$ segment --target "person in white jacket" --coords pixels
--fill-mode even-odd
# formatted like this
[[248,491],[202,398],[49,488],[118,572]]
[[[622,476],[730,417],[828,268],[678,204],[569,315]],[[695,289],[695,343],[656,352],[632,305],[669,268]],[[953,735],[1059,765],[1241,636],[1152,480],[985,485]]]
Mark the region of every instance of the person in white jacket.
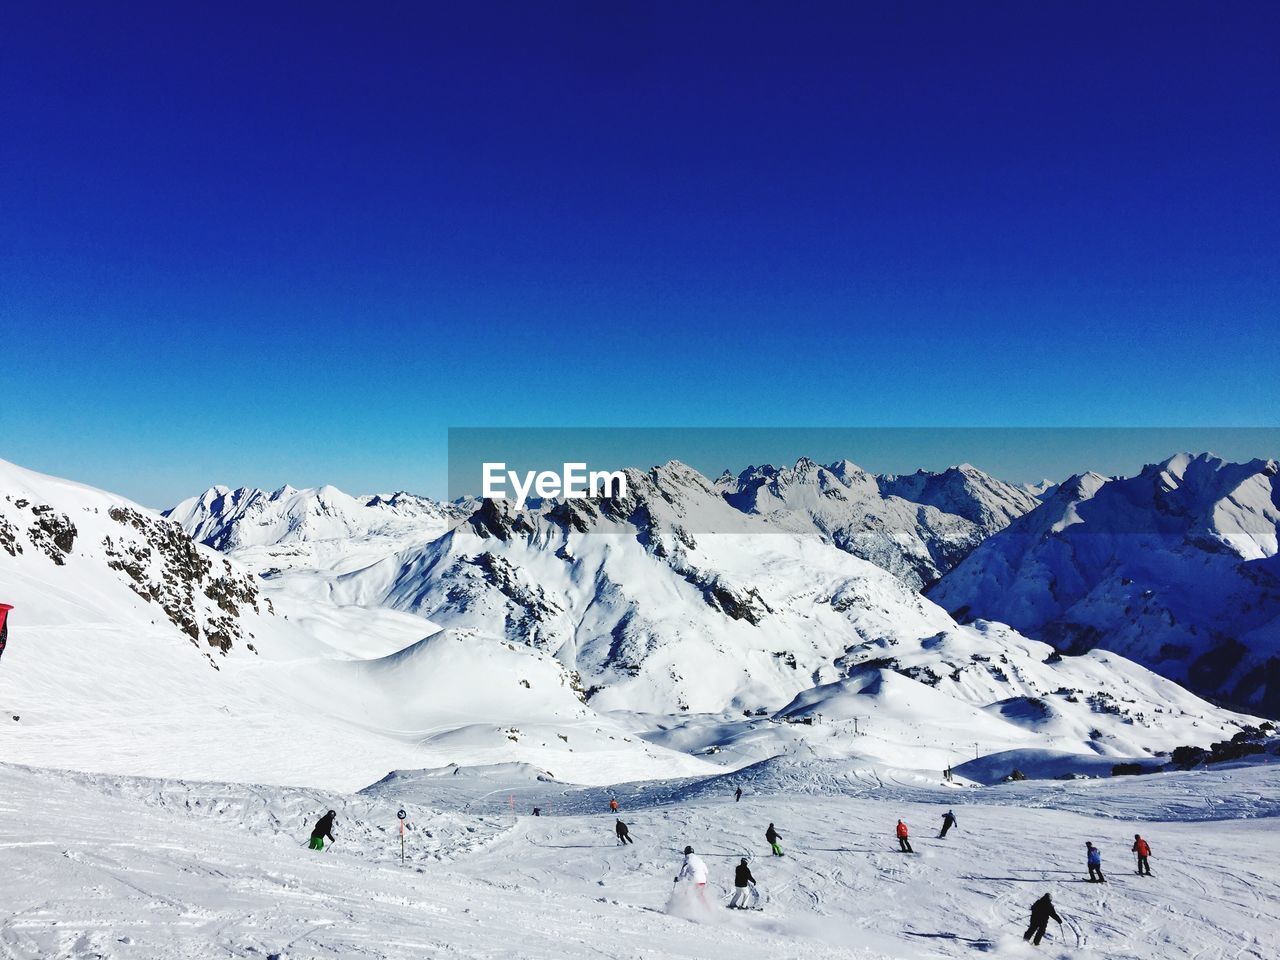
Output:
[[708,872],[705,862],[695,854],[692,846],[686,846],[684,853],[684,859],[679,873],[676,878],[676,882],[684,881],[692,884],[697,891],[700,899],[705,903],[705,889],[708,878]]

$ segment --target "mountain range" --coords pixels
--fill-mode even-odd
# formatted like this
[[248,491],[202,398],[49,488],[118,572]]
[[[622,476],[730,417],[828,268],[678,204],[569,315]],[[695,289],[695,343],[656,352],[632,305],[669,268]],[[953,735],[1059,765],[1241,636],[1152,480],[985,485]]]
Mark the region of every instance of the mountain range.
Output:
[[[448,505],[408,494],[351,497],[331,487],[266,491],[216,487],[159,515],[114,495],[0,463],[0,598],[17,605],[1,681],[15,684],[14,713],[27,713],[8,746],[11,760],[56,754],[68,766],[185,776],[248,764],[272,782],[357,782],[379,770],[440,765],[452,758],[531,762],[585,782],[753,762],[797,748],[916,769],[939,769],[972,752],[1051,751],[1054,755],[1142,760],[1187,743],[1207,745],[1259,722],[1202,700],[1196,690],[1270,713],[1265,667],[1275,623],[1275,462],[1232,465],[1207,457],[1176,457],[1127,481],[1085,475],[1036,496],[965,466],[934,474],[878,478],[848,462],[753,468],[712,480],[680,462],[628,472],[624,497],[543,502],[518,512],[500,500]],[[1037,592],[1046,571],[1110,584],[1118,542],[1147,537],[1122,555],[1125,593],[1084,589],[1072,605],[1061,581]],[[1163,571],[1173,593],[1153,593],[1136,625],[1107,639],[1107,610],[1152,588],[1142,579]],[[143,724],[168,749],[142,762],[110,731]],[[1250,627],[1232,639],[1247,651],[1211,678],[1195,665],[1226,643],[1233,621]],[[302,748],[280,759],[279,739],[337,750],[337,761]],[[1173,626],[1189,652],[1176,658],[1158,632]],[[1088,609],[1096,634],[1064,630]],[[1077,540],[1109,519],[1125,531]],[[1176,534],[1178,549],[1155,551],[1151,538]]]

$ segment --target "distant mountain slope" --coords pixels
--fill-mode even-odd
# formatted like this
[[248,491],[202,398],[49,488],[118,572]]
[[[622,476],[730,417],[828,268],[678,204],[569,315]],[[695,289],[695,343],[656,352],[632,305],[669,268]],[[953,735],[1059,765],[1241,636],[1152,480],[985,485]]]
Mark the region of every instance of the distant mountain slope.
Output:
[[389,495],[353,497],[331,486],[297,490],[287,485],[273,492],[252,488],[233,489],[218,485],[165,511],[163,515],[177,521],[196,541],[229,553],[237,549],[324,540],[403,535],[429,531],[442,532],[452,517],[449,508],[428,498],[402,492]]
[[999,620],[1067,651],[1078,652],[1098,647],[1119,652],[1198,692],[1272,716],[1280,716],[1280,560],[1277,556],[1277,531],[1280,527],[1280,464],[1271,459],[1232,464],[1209,454],[1182,454],[1143,469],[1136,477],[1109,479],[1092,473],[1072,478],[1048,494],[1043,504],[982,544],[929,592],[930,597],[962,618],[978,617]]
[[1039,502],[1030,491],[997,479],[968,464],[962,464],[937,473],[920,470],[910,475],[882,476],[877,478],[882,493],[933,507],[945,513],[962,517],[976,525],[987,535],[1000,529],[1037,506]]
[[903,477],[875,476],[846,460],[825,467],[803,458],[793,468],[751,467],[736,476],[724,474],[715,485],[728,502],[744,512],[768,518],[785,529],[814,532],[844,551],[874,563],[918,589],[935,582],[988,536],[1037,505],[1027,492],[989,476],[966,464],[940,473],[921,472]]
[[275,491],[216,486],[167,510],[164,515],[179,522],[194,539],[224,552],[276,585],[287,584],[295,595],[324,598],[332,578],[440,537],[450,526],[469,515],[470,509],[403,492],[387,495],[351,496],[331,486],[297,489],[287,485]]

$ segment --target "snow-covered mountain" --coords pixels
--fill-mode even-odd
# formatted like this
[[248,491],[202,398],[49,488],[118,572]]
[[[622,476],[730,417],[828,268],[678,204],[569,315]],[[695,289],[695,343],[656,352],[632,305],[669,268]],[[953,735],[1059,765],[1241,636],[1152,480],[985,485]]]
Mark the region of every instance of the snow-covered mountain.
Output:
[[0,460],[0,599],[13,605],[8,646],[0,666],[0,753],[6,760],[99,771],[358,787],[397,767],[523,760],[579,781],[651,775],[676,769],[697,772],[703,762],[648,744],[584,704],[574,676],[544,652],[463,629],[445,631],[418,616],[295,596],[255,577],[235,560],[191,540],[178,524],[114,494],[39,474]]
[[977,525],[987,535],[1000,529],[1038,505],[1035,497],[1027,490],[1000,480],[967,463],[938,472],[919,471],[906,475],[878,477],[881,493],[934,507],[945,513],[962,517]]
[[193,539],[224,552],[274,585],[287,584],[294,596],[324,597],[333,578],[434,540],[471,513],[474,507],[440,502],[410,493],[351,496],[332,486],[298,489],[286,485],[276,491],[216,486],[165,511],[164,515],[180,523]]
[[989,476],[967,464],[938,473],[919,472],[902,477],[873,475],[847,460],[824,466],[803,458],[793,467],[754,466],[735,476],[727,474],[720,477],[715,486],[729,503],[747,513],[768,518],[783,529],[814,532],[844,551],[878,565],[917,590],[934,582],[988,536],[1035,506],[1037,502],[1024,491]]
[[[1219,734],[1234,732],[1234,720],[1121,657],[1059,658],[1052,649],[998,625],[963,626],[891,574],[812,535],[782,532],[767,518],[743,514],[723,499],[717,486],[689,467],[673,462],[644,473],[629,470],[626,497],[552,504],[518,513],[499,502],[487,502],[469,521],[438,540],[332,580],[330,597],[338,602],[391,606],[451,627],[467,627],[551,653],[577,677],[595,709],[650,714],[776,712],[802,694],[823,701],[849,694],[859,710],[882,717],[885,755],[899,754],[904,741],[937,748],[920,762],[939,763],[975,730],[1002,749],[1052,742],[1057,749],[1125,756],[1204,738],[1203,723]],[[738,532],[692,533],[696,527]]]
[[318,540],[353,539],[376,536],[392,537],[442,532],[453,517],[448,507],[428,498],[402,492],[389,495],[349,496],[331,485],[299,490],[287,485],[274,491],[216,486],[165,511],[164,515],[178,522],[194,540],[227,553],[244,548],[303,543]]
[[[1228,738],[1255,719],[1218,709],[1112,653],[1065,658],[997,623],[961,625],[895,576],[816,537],[735,508],[703,475],[677,462],[645,472],[630,471],[626,497],[546,503],[520,513],[501,502],[484,502],[464,523],[425,543],[393,532],[366,553],[341,554],[342,537],[300,542],[331,545],[337,559],[310,555],[309,566],[255,580],[236,559],[247,551],[287,549],[291,543],[239,546],[230,558],[193,541],[173,522],[107,493],[0,464],[0,597],[16,606],[0,681],[5,710],[23,718],[0,729],[6,759],[94,770],[351,787],[375,779],[388,769],[521,761],[581,783],[700,773],[712,762],[746,764],[798,747],[933,772],[979,743],[984,752],[1051,750],[1074,756],[1126,758]],[[872,727],[851,738],[847,723],[860,715]],[[660,734],[673,718],[687,734]]]
[[1093,473],[1073,477],[1052,491],[1041,506],[991,537],[930,591],[930,597],[964,619],[976,617],[999,620],[1070,653],[1099,648],[1119,652],[1203,694],[1274,716],[1280,715],[1280,559],[1277,555],[1277,532],[1280,527],[1280,465],[1273,459],[1234,464],[1208,454],[1182,454],[1145,468],[1135,477],[1109,479]]
[[1038,501],[1042,501],[1052,494],[1058,485],[1055,481],[1046,478],[1035,482],[1022,484],[1021,488]]
[[216,670],[229,655],[255,654],[254,636],[276,617],[270,600],[263,597],[256,579],[217,552],[195,545],[179,525],[126,500],[73,483],[41,475],[0,460],[0,548],[6,596],[24,611],[31,605],[61,608],[56,622],[83,620],[89,610],[96,622],[145,623],[164,632],[175,646],[191,646]]
[[[792,467],[752,466],[736,475],[725,473],[713,487],[735,510],[769,519],[778,530],[819,535],[844,551],[875,563],[918,589],[934,582],[984,539],[1036,505],[1036,498],[967,464],[938,473],[919,472],[905,476],[876,476],[845,460],[825,467],[803,458]],[[445,504],[403,492],[388,496],[350,496],[331,486],[298,490],[288,486],[275,491],[216,486],[165,511],[197,541],[228,553],[257,571],[273,576],[303,574],[313,579],[362,566],[374,560],[435,539],[482,506],[479,500]],[[703,503],[691,503],[683,525],[690,530],[728,532],[740,526],[740,518],[717,507],[702,516]]]

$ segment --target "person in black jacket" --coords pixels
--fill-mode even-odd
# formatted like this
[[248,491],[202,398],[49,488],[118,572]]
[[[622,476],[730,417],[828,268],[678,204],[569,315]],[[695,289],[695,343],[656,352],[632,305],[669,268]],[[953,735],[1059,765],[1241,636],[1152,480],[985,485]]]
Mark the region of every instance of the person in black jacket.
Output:
[[330,810],[318,820],[312,832],[309,845],[310,849],[324,850],[324,838],[327,837],[331,843],[335,841],[332,832],[333,825],[336,814],[335,810]]
[[735,892],[728,906],[732,909],[750,909],[747,905],[748,900],[755,901],[756,897],[754,889],[756,882],[749,869],[747,858],[743,857],[735,869]]
[[1035,945],[1039,945],[1047,927],[1047,923],[1052,919],[1060,923],[1062,922],[1055,910],[1049,894],[1045,893],[1031,908],[1030,924],[1024,935],[1024,940],[1030,940]]
[[768,826],[765,836],[771,847],[772,855],[777,856],[783,856],[783,852],[779,844],[780,835],[777,832],[772,821]]
[[626,824],[618,818],[615,826],[615,830],[619,843],[624,845],[628,843],[635,843],[629,836],[629,830]]
[[956,826],[957,822],[955,815],[950,809],[944,814],[939,838],[944,838],[952,827]]

